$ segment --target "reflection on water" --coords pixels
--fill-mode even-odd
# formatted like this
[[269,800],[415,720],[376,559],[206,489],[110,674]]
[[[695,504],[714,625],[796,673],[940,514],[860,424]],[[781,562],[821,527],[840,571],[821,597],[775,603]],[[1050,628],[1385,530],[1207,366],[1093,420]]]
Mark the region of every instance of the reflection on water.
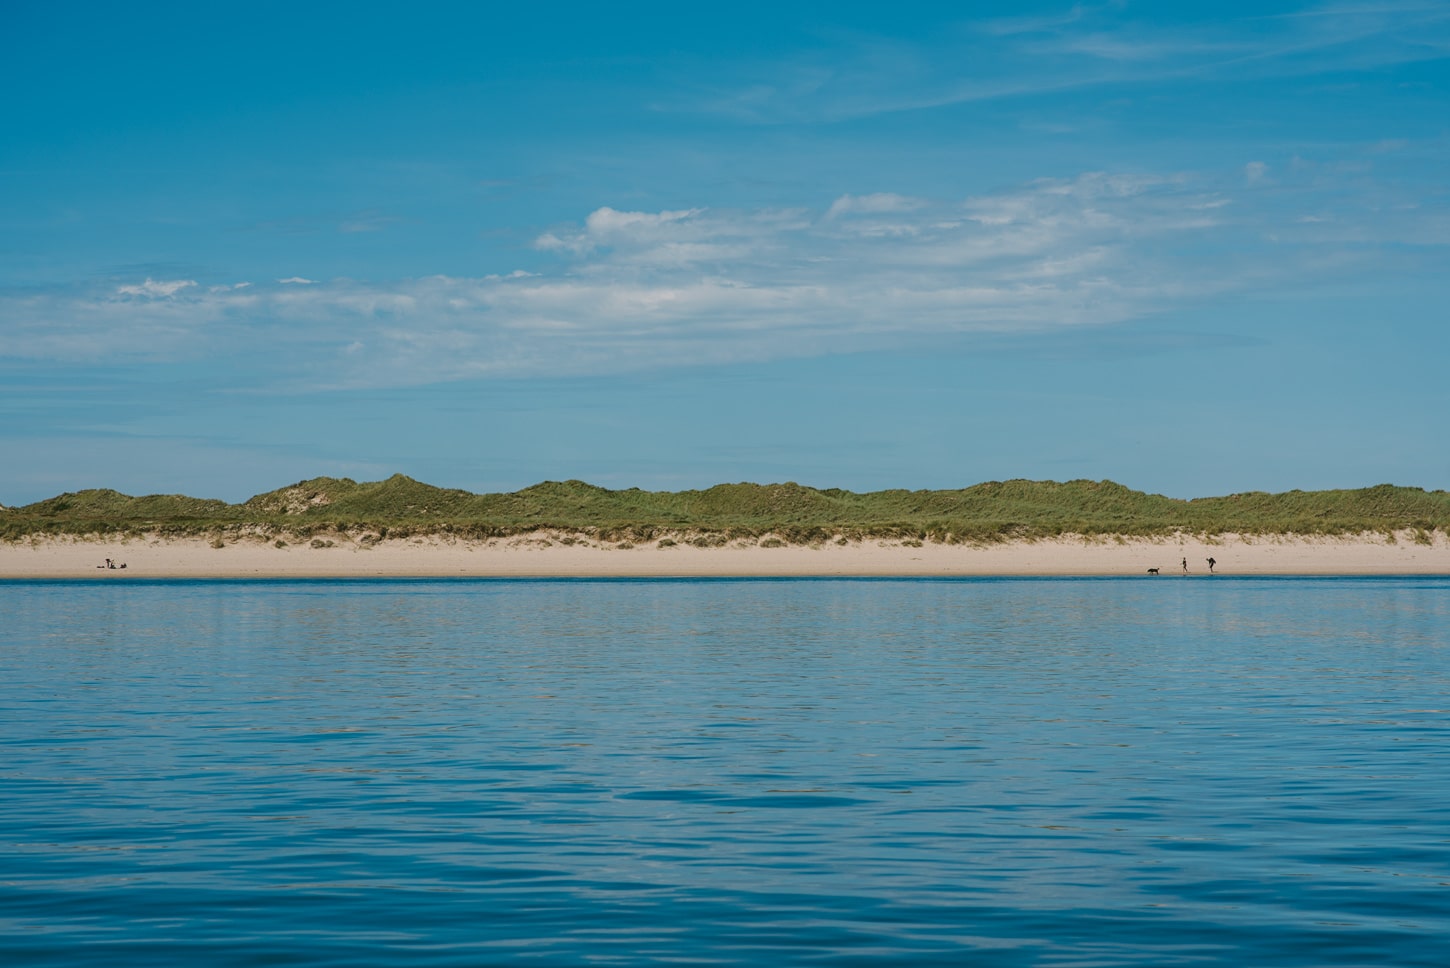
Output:
[[8,964],[621,964],[1438,965],[1450,924],[1450,763],[1450,583],[1440,579],[1182,580],[409,581],[0,583],[0,954]]

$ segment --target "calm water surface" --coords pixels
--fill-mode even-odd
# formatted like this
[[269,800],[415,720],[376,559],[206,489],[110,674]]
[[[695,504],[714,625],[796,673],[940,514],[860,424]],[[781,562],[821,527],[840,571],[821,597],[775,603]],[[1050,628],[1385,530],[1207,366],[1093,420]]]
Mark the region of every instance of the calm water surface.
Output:
[[1450,581],[1442,579],[1162,580],[855,580],[0,582],[0,963],[62,965],[1105,965],[1445,965],[1450,915]]

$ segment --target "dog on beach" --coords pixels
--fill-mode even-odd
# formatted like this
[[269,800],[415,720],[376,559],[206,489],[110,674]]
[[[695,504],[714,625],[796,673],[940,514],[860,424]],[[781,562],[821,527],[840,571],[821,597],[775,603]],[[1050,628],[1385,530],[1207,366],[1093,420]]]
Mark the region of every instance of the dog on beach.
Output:
[[1152,575],[1159,575],[1159,568],[1155,567],[1147,568],[1147,574]]

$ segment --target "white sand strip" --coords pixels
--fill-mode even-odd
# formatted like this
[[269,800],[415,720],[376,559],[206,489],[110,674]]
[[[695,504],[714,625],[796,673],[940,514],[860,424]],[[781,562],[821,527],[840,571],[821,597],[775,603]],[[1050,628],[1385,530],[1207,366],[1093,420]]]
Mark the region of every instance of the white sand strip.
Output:
[[[1408,531],[1390,538],[1380,533],[1338,538],[1298,538],[1283,536],[1181,536],[1160,539],[1068,538],[974,546],[875,540],[807,546],[766,547],[738,542],[725,547],[697,548],[683,541],[666,547],[655,541],[627,548],[610,543],[546,533],[486,541],[468,541],[442,536],[387,540],[368,545],[338,533],[324,537],[331,547],[300,540],[280,548],[261,538],[227,539],[221,548],[206,538],[75,539],[62,537],[0,543],[0,578],[272,577],[389,576],[839,576],[1143,575],[1156,566],[1163,578],[1182,577],[1185,558],[1189,576],[1207,576],[1209,557],[1216,559],[1215,573],[1226,575],[1450,575],[1450,540],[1437,531],[1430,545],[1416,542]],[[125,570],[98,568],[107,559],[127,565]]]

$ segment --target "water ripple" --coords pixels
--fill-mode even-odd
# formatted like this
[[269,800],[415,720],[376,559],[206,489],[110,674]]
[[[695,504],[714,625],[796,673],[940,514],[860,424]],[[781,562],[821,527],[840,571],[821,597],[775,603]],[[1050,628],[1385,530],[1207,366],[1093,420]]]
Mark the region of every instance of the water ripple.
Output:
[[1441,579],[1232,580],[1204,582],[1082,580],[444,581],[0,583],[0,957],[6,965],[548,965],[694,963],[707,965],[1262,966],[1438,965],[1450,925],[1450,584]]

